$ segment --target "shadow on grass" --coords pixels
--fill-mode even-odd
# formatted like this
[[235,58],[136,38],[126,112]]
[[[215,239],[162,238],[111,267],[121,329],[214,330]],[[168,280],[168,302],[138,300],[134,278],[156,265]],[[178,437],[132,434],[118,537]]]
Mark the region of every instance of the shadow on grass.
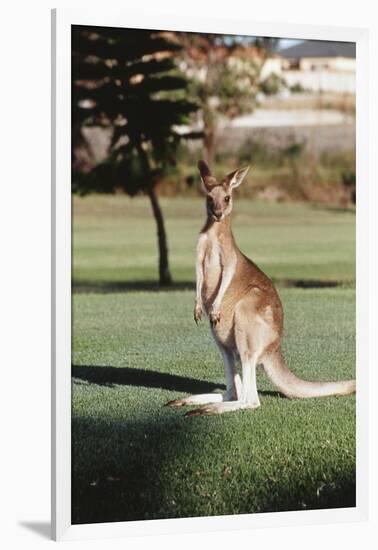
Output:
[[74,293],[98,293],[102,294],[127,292],[134,291],[148,291],[152,292],[167,291],[194,290],[195,288],[195,281],[182,281],[174,282],[168,286],[162,286],[156,281],[147,280],[131,281],[108,281],[74,280],[72,282],[72,289]]
[[[175,473],[181,478],[193,475],[188,472],[175,472],[172,466],[178,458],[188,453],[190,445],[196,443],[196,437],[202,429],[197,427],[196,432],[181,416],[173,415],[162,420],[158,414],[148,422],[114,421],[93,417],[77,417],[72,419],[72,520],[73,524],[165,518],[174,516],[175,502],[180,503],[180,483]],[[171,471],[171,479],[167,471]]]
[[[111,387],[115,385],[123,385],[163,389],[191,394],[206,393],[218,390],[225,390],[226,386],[222,383],[215,383],[208,381],[161,372],[127,367],[98,366],[88,365],[72,365],[72,377],[78,380],[95,384]],[[259,393],[266,396],[285,398],[278,391],[260,390]]]
[[[179,281],[167,286],[160,286],[157,282],[148,280],[132,281],[100,281],[78,280],[73,280],[72,285],[72,290],[74,294],[83,293],[92,293],[103,294],[122,293],[139,291],[148,292],[171,291],[181,291],[185,290],[190,291],[195,291],[195,281]],[[334,288],[346,284],[342,281],[334,280],[312,279],[273,278],[273,283],[278,286],[288,288],[301,288],[305,289],[322,288]]]
[[[73,524],[203,516],[343,507],[355,506],[355,480],[353,471],[334,472],[328,485],[323,484],[322,475],[317,469],[299,473],[295,465],[282,469],[279,452],[275,458],[274,475],[270,480],[261,464],[257,468],[253,461],[247,461],[241,471],[231,469],[231,478],[224,474],[224,447],[226,434],[231,435],[219,418],[189,420],[166,409],[164,415],[159,411],[148,421],[139,421],[106,420],[99,417],[75,417],[72,422],[72,520]],[[230,439],[226,445],[231,446],[238,443]],[[247,481],[251,475],[254,483]]]
[[328,212],[336,213],[345,214],[345,213],[356,214],[356,206],[340,205],[322,205],[318,204],[320,205],[310,205],[313,210],[329,211]]
[[72,377],[95,384],[109,386],[118,385],[141,386],[149,388],[157,388],[190,393],[206,393],[218,389],[225,389],[225,385],[162,372],[126,367],[72,365]]
[[320,288],[334,288],[342,285],[343,283],[340,281],[335,280],[307,279],[273,279],[273,282],[278,286],[289,288],[315,289]]

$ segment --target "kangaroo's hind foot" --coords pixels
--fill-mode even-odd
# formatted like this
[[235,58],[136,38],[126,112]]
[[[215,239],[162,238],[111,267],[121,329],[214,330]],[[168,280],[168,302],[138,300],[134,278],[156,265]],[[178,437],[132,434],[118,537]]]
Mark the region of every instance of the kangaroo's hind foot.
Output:
[[179,407],[195,405],[203,405],[215,403],[220,403],[225,397],[220,393],[210,393],[208,394],[203,394],[187,396],[187,397],[170,401],[165,405],[173,407]]
[[186,417],[203,416],[207,416],[221,414],[228,412],[230,412],[248,409],[257,409],[260,405],[260,401],[253,402],[231,401],[213,404],[205,406],[189,411],[185,415]]

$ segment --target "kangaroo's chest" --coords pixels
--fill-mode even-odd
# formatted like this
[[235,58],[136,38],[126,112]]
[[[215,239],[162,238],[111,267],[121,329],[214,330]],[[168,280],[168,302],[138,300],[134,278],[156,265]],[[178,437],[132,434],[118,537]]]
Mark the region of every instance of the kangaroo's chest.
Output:
[[215,239],[211,240],[208,240],[205,251],[204,258],[204,271],[206,275],[218,274],[219,276],[221,269],[221,250],[219,241]]
[[213,299],[219,287],[221,279],[221,245],[219,241],[215,239],[208,239],[206,244],[203,263],[204,283],[203,287],[204,301],[208,303],[213,301]]

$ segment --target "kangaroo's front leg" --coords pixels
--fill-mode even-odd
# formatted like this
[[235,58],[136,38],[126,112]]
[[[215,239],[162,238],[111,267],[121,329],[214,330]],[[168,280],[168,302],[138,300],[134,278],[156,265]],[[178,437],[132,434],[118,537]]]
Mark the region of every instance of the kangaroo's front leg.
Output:
[[201,235],[198,240],[196,260],[196,295],[194,313],[194,319],[197,323],[201,320],[203,311],[202,293],[202,289],[204,277],[204,270],[203,266],[205,253],[206,241],[206,235]]
[[209,314],[210,322],[213,327],[220,321],[220,308],[224,295],[228,288],[235,273],[236,269],[237,259],[236,255],[230,251],[226,261],[225,255],[221,253],[221,283],[217,295],[214,300]]

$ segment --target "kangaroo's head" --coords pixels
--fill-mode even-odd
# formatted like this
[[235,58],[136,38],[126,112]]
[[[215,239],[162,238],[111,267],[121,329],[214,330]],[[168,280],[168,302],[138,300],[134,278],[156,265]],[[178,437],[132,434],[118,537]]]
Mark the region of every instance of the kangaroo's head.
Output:
[[200,172],[201,178],[206,195],[206,204],[208,216],[215,222],[219,222],[231,213],[232,209],[232,193],[234,188],[238,187],[249,170],[248,166],[236,170],[225,176],[222,180],[218,181],[212,173],[206,163],[202,159],[198,163],[198,167]]

